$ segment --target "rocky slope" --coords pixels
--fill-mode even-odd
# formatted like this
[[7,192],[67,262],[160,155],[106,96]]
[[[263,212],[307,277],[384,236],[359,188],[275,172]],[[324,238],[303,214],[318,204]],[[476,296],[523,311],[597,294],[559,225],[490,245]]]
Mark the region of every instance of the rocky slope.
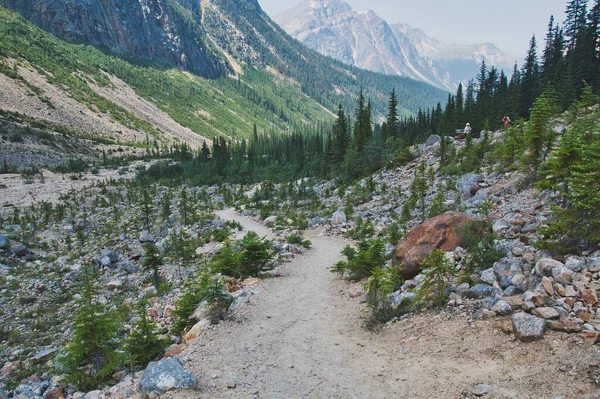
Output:
[[406,76],[417,80],[424,81],[446,90],[455,91],[459,81],[465,81],[475,76],[478,67],[484,57],[488,63],[500,67],[512,67],[512,61],[492,44],[480,44],[465,46],[441,42],[426,35],[421,31],[404,24],[390,25],[372,11],[356,12],[344,0],[306,0],[295,7],[274,17],[275,21],[281,25],[288,33],[311,48],[348,64],[388,74]]

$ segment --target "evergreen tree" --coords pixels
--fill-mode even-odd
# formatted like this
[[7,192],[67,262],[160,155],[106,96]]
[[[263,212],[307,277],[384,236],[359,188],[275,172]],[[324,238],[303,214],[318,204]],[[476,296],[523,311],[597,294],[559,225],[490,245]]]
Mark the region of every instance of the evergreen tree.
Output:
[[345,114],[340,104],[338,111],[337,119],[334,124],[332,132],[333,138],[331,151],[332,155],[331,160],[334,165],[341,165],[349,147],[349,143],[350,139],[348,133],[348,124],[346,120]]
[[531,111],[531,118],[525,129],[526,146],[527,152],[523,161],[528,166],[531,176],[535,178],[540,164],[550,149],[554,138],[554,132],[550,123],[550,119],[554,114],[556,110],[552,99],[549,95],[545,94],[537,99],[534,106]]
[[399,122],[397,109],[398,105],[397,95],[396,97],[395,89],[393,89],[388,103],[388,111],[386,120],[387,132],[387,137],[398,137]]
[[153,360],[163,353],[169,342],[167,338],[160,338],[157,329],[156,324],[149,320],[147,315],[145,302],[141,301],[137,307],[137,315],[139,319],[133,324],[133,330],[128,336],[125,341],[125,347],[130,363],[135,367],[145,367],[147,363]]
[[519,111],[520,116],[527,118],[529,117],[529,111],[533,104],[538,94],[539,78],[539,66],[537,58],[537,47],[535,35],[531,39],[529,48],[521,74],[520,110]]
[[63,352],[64,356],[59,359],[63,372],[68,375],[66,381],[79,389],[90,390],[94,388],[100,383],[109,379],[120,363],[121,357],[117,350],[117,317],[106,309],[104,305],[97,300],[97,289],[93,282],[93,276],[92,267],[86,267],[81,274],[82,280],[79,293],[81,297],[77,302],[78,310],[73,327],[73,338]]
[[145,271],[151,271],[153,275],[152,280],[154,286],[160,294],[160,280],[159,269],[163,264],[163,260],[160,255],[159,250],[153,242],[143,242],[144,253],[142,266]]
[[150,231],[150,220],[152,212],[152,206],[153,202],[150,194],[147,189],[143,189],[142,194],[142,199],[141,203],[142,207],[142,213],[144,228],[146,231]]

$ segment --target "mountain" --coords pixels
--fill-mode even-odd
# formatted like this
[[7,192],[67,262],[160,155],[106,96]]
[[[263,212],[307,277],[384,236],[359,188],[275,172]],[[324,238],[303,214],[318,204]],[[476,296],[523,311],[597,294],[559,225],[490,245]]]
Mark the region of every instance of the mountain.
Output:
[[217,136],[248,137],[256,124],[260,131],[285,132],[301,126],[331,122],[339,103],[347,110],[353,109],[357,94],[362,86],[376,113],[380,115],[385,113],[389,93],[395,88],[402,106],[400,112],[405,115],[415,114],[419,108],[428,108],[445,99],[444,92],[426,84],[398,77],[393,78],[343,64],[307,48],[280,29],[262,10],[256,0],[121,0],[37,0],[30,2],[15,0],[0,1],[0,21],[0,111],[8,112],[21,122],[45,126],[62,126],[71,133],[113,142],[150,142],[154,139],[163,144],[184,142],[199,146],[204,139]]
[[404,24],[390,25],[372,11],[356,12],[344,0],[306,0],[291,9],[273,17],[288,33],[313,49],[351,65],[383,73],[404,76],[430,83],[445,90],[455,91],[458,82],[474,77],[483,57],[490,63],[502,67],[512,66],[512,61],[492,44],[485,44],[466,46],[444,43],[428,36],[424,32]]
[[471,79],[476,75],[483,59],[485,59],[486,64],[495,66],[500,69],[504,69],[507,74],[511,72],[516,59],[501,51],[495,44],[491,43],[470,44],[466,45],[443,42],[427,35],[423,30],[411,27],[410,25],[401,23],[390,25],[396,37],[406,37],[411,44],[415,47],[419,54],[435,61],[441,68],[449,73],[455,80],[464,81]]

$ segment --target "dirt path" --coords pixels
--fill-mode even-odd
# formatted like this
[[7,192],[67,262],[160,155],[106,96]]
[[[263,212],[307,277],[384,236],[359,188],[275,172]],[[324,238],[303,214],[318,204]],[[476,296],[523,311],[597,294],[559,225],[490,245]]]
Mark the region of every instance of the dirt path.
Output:
[[[479,383],[491,384],[494,388],[485,398],[593,398],[599,391],[591,382],[588,374],[600,365],[599,349],[577,343],[573,336],[550,332],[545,340],[530,344],[523,344],[502,333],[496,325],[500,320],[471,322],[469,314],[426,313],[389,326],[378,333],[369,332],[362,327],[363,305],[348,296],[349,292],[360,287],[343,281],[329,272],[328,268],[339,259],[345,240],[321,236],[317,230],[305,234],[313,243],[313,249],[280,268],[281,277],[263,281],[255,288],[255,294],[237,315],[238,320],[223,322],[191,342],[181,357],[187,369],[200,378],[201,393],[175,392],[167,393],[166,398],[458,398]],[[255,230],[260,234],[272,236],[264,227],[230,211],[218,212],[221,217],[238,221],[247,229]]]

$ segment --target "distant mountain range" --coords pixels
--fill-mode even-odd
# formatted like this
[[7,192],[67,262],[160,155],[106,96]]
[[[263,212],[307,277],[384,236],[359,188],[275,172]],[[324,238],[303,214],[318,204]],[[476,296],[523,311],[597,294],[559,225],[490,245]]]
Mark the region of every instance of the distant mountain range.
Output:
[[311,48],[348,64],[391,75],[400,75],[429,83],[445,90],[455,91],[459,81],[465,81],[474,77],[484,57],[487,64],[511,72],[515,59],[503,52],[492,43],[465,45],[447,43],[431,37],[421,30],[413,28],[406,24],[397,24],[391,25],[372,11],[356,11],[348,4],[342,0],[305,0],[296,6],[274,17],[275,21],[292,36]]

